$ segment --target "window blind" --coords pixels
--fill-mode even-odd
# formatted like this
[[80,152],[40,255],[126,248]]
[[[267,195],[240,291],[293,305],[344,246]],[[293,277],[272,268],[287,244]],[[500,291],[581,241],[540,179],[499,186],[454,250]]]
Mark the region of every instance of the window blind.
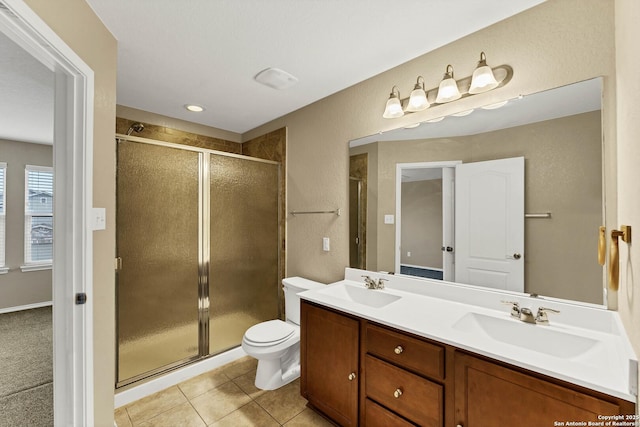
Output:
[[25,174],[25,264],[51,264],[53,257],[53,171],[51,167],[33,166],[27,164]]

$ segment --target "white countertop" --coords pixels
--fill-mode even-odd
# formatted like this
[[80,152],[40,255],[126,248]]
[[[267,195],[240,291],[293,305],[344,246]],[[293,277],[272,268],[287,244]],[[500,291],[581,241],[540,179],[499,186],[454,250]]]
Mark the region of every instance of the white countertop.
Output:
[[[299,294],[302,299],[316,303],[378,323],[533,371],[636,403],[638,363],[617,313],[595,306],[529,297],[525,295],[437,281],[382,274],[354,269],[346,269],[345,280]],[[400,297],[387,305],[375,307],[349,300],[332,293],[328,286],[365,288],[361,274],[388,279],[384,290],[366,290],[366,292],[379,292]],[[517,301],[523,307],[531,308],[534,314],[539,306],[560,310],[560,315],[549,314],[550,325],[527,324],[510,316],[510,306],[502,304],[502,300]],[[517,332],[513,340],[493,339],[474,323],[472,317],[498,324],[508,330]],[[587,343],[588,350],[582,351],[582,343]],[[575,344],[569,346],[561,344],[569,341]],[[572,338],[565,341],[562,337]]]

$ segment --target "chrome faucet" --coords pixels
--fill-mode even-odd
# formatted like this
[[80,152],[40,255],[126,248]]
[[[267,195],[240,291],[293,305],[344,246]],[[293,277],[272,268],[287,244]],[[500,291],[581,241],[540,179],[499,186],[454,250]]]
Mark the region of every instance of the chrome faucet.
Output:
[[360,276],[364,278],[365,286],[368,289],[383,289],[385,286],[383,282],[388,280],[387,279],[379,278],[376,280],[367,275]]
[[539,307],[537,312],[534,317],[533,313],[530,308],[520,307],[518,302],[506,301],[502,301],[502,303],[511,305],[511,316],[517,319],[526,323],[545,325],[549,325],[547,313],[560,313],[560,311],[553,309],[543,307]]

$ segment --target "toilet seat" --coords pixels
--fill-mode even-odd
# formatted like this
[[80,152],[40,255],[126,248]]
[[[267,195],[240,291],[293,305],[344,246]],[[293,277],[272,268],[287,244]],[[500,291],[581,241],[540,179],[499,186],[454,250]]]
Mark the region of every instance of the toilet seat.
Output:
[[283,342],[290,338],[295,332],[294,326],[281,320],[276,319],[260,323],[249,328],[245,334],[244,339],[249,345],[260,347],[273,346]]

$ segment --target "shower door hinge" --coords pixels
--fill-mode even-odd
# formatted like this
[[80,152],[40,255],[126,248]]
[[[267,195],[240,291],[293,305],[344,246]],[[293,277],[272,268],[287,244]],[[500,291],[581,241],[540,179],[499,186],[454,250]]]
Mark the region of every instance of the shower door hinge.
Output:
[[75,297],[75,304],[77,305],[81,305],[85,304],[87,300],[87,296],[86,293],[77,293]]
[[122,258],[120,257],[116,257],[114,261],[114,267],[116,271],[118,271],[122,269]]

